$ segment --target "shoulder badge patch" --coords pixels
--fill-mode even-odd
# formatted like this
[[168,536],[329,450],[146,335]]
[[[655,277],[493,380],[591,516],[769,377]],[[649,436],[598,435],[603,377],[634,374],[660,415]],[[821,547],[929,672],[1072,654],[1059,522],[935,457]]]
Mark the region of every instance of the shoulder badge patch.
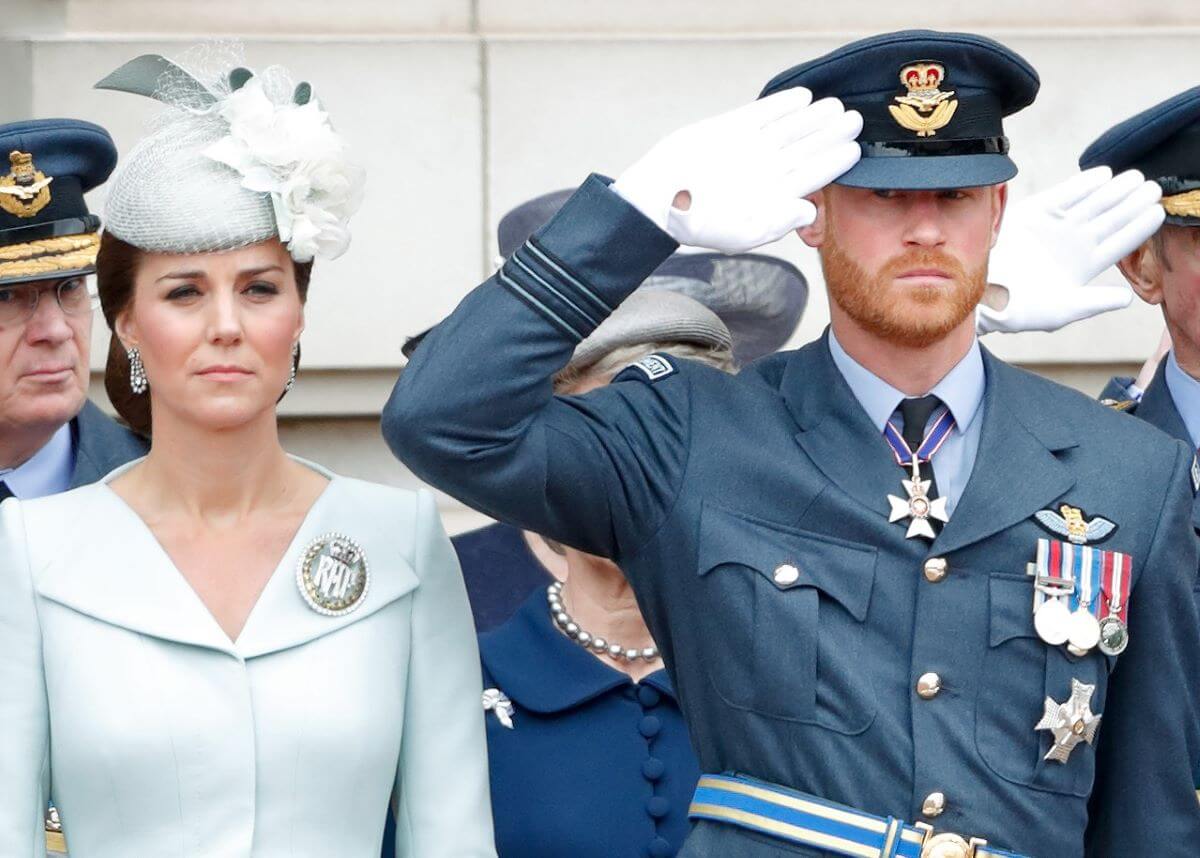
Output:
[[646,378],[648,382],[656,382],[673,374],[678,370],[667,356],[655,353],[644,357],[629,367],[640,371]]

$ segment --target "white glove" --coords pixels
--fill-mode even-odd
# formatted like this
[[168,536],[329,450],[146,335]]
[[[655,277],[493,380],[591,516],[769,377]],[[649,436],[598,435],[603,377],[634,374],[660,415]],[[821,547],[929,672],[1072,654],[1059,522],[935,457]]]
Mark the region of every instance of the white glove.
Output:
[[1165,217],[1159,186],[1132,169],[1113,178],[1110,168],[1097,166],[1009,207],[990,258],[988,282],[1006,288],[1009,300],[1002,311],[980,304],[978,308],[977,332],[1053,331],[1079,320],[1128,306],[1133,294],[1129,286],[1085,285],[1155,234]]
[[[855,140],[863,125],[859,113],[845,110],[837,99],[829,98],[813,103],[810,91],[798,87],[779,92],[732,111],[685,127],[664,138],[617,179],[612,188],[680,243],[731,253],[745,252],[778,239],[790,231],[812,223],[816,216],[815,205],[802,198],[824,187],[855,164],[862,153]],[[686,211],[672,207],[677,193],[687,191],[691,202]]]

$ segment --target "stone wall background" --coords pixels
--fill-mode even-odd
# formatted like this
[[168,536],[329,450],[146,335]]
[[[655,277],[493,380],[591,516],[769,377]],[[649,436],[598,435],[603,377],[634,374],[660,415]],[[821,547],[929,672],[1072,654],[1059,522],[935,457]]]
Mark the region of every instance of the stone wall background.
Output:
[[[1044,87],[1036,104],[1007,123],[1020,173],[1011,190],[1016,199],[1067,175],[1082,147],[1113,122],[1199,81],[1200,5],[1192,0],[1159,0],[1152,6],[1111,0],[1013,1],[999,5],[949,0],[914,15],[914,6],[875,0],[834,4],[749,0],[655,0],[339,0],[0,0],[0,121],[63,115],[92,120],[110,128],[123,154],[138,138],[155,106],[133,96],[91,90],[91,83],[139,52],[179,53],[214,36],[241,38],[251,67],[280,62],[310,82],[368,170],[368,192],[348,255],[315,268],[300,380],[281,408],[288,448],[347,474],[400,484],[413,482],[379,439],[376,419],[401,363],[401,341],[440,319],[493,268],[495,223],[511,206],[542,192],[577,184],[592,170],[615,175],[663,134],[685,123],[748,101],[775,72],[864,34],[906,27],[974,30],[1000,39],[1025,55],[1041,72]],[[1094,394],[1111,373],[1134,370],[1157,341],[1162,324],[1155,310],[1136,305],[1052,335],[988,336],[986,345],[1002,356]],[[829,319],[816,258],[792,236],[767,249],[798,264],[810,279],[811,302],[794,344],[816,337]],[[443,498],[449,529],[461,530],[479,519]],[[93,365],[100,370],[108,333],[97,321]],[[104,401],[97,371],[95,398]],[[102,188],[89,203],[102,207]]]

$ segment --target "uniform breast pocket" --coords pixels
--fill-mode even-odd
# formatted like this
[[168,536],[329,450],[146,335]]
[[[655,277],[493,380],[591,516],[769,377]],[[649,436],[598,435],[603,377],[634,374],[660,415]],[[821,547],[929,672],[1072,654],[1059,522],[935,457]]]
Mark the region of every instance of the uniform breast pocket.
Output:
[[[1065,764],[1044,758],[1054,742],[1050,731],[1034,729],[1043,715],[1046,696],[1062,704],[1070,698],[1073,678],[1096,688],[1090,704],[1093,713],[1103,714],[1108,676],[1114,661],[1095,650],[1081,658],[1069,654],[1064,647],[1053,647],[1038,639],[1033,624],[1033,583],[1030,577],[995,573],[989,578],[989,640],[976,703],[976,740],[979,753],[989,767],[1002,778],[1034,789],[1083,797],[1091,793],[1095,769],[1095,747],[1082,742],[1074,748]],[[1103,732],[1103,720],[1095,740],[1099,741]]]
[[711,629],[705,663],[713,687],[728,705],[773,718],[813,724],[850,736],[865,731],[875,718],[876,701],[873,687],[861,667],[867,614],[874,582],[877,551],[872,547],[745,517],[707,504],[702,515],[698,567]]

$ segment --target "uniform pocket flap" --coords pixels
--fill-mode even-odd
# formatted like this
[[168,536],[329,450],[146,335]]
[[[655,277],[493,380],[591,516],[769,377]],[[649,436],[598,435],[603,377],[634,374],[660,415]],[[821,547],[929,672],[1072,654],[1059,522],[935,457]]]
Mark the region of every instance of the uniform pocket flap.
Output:
[[754,569],[782,590],[803,587],[815,588],[836,601],[859,622],[865,620],[873,588],[877,555],[877,548],[749,517],[706,503],[702,514],[698,558],[699,573],[703,575],[723,564],[741,565]]

